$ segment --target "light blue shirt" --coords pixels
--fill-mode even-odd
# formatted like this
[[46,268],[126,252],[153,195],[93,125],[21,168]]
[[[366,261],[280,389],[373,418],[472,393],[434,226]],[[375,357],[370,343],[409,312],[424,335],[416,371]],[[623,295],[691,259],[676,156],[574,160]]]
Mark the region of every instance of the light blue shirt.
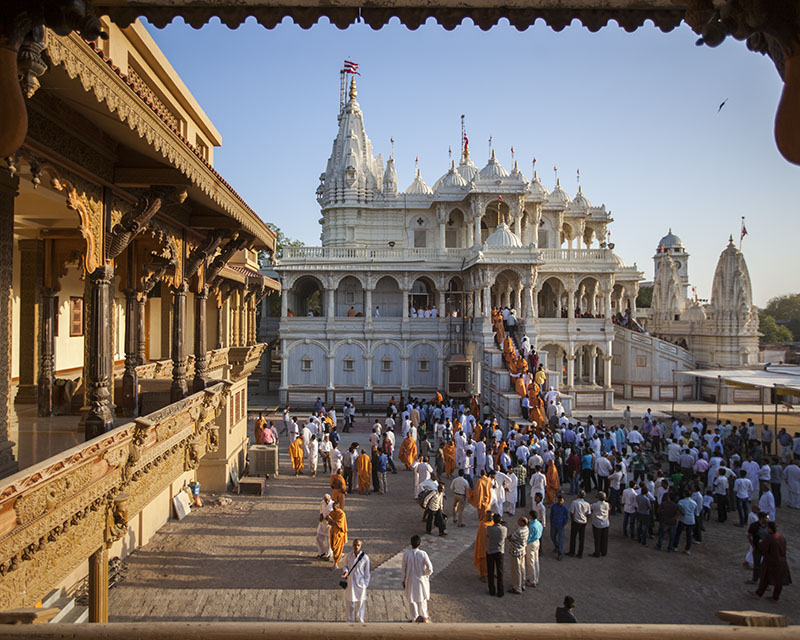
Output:
[[695,525],[695,517],[696,503],[691,497],[686,497],[679,500],[678,504],[680,513],[679,517],[679,521],[686,525]]
[[537,541],[542,537],[543,527],[540,521],[538,519],[531,522],[529,526],[529,533],[527,542],[530,543]]

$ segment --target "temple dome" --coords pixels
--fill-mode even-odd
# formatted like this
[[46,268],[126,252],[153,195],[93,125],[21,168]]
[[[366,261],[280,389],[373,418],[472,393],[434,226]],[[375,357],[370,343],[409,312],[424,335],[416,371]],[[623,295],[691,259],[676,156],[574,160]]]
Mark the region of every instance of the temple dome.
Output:
[[658,247],[661,251],[666,249],[673,250],[684,251],[684,247],[680,238],[672,233],[672,229],[670,227],[668,234],[663,237],[659,242]]
[[542,202],[548,198],[549,194],[545,187],[542,184],[535,171],[534,170],[533,180],[529,183],[528,190],[528,194],[530,199],[535,201]]
[[411,184],[405,191],[405,195],[432,195],[432,191],[422,178],[418,168],[414,181]]
[[703,322],[707,319],[706,314],[702,307],[696,302],[692,302],[684,312],[680,319],[691,322]]
[[548,195],[547,204],[553,206],[559,206],[564,208],[568,207],[571,200],[568,195],[561,186],[559,180],[557,180],[556,185],[552,192]]
[[493,149],[491,156],[485,167],[480,172],[480,178],[484,180],[505,178],[509,176],[509,174],[497,160]]
[[449,171],[440,178],[433,186],[433,191],[437,191],[441,189],[446,189],[451,188],[462,189],[468,187],[468,181],[463,177],[457,171],[453,162]]
[[577,194],[570,204],[569,209],[583,212],[587,212],[592,206],[591,202],[585,197],[580,186],[579,186]]
[[478,176],[479,172],[477,168],[470,158],[468,156],[462,159],[456,170],[463,179],[468,183],[473,180]]
[[495,231],[485,240],[485,246],[496,249],[503,248],[522,248],[522,243],[516,234],[512,232],[505,222],[500,222]]

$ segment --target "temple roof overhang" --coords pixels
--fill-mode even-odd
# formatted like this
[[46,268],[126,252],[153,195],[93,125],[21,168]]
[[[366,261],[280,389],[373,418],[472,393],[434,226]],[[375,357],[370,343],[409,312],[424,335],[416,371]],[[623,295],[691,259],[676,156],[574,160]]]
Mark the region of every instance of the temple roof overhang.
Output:
[[107,14],[122,27],[142,16],[159,28],[163,27],[179,16],[196,29],[217,17],[230,28],[236,28],[251,16],[266,28],[273,28],[287,16],[303,28],[309,28],[325,17],[340,29],[361,20],[376,30],[396,17],[409,28],[415,29],[431,18],[448,30],[454,28],[467,18],[483,29],[489,29],[505,17],[513,27],[524,30],[540,18],[554,30],[560,31],[576,19],[591,31],[596,31],[614,21],[628,31],[635,30],[649,20],[662,31],[670,31],[681,23],[687,8],[687,2],[667,0],[511,0],[501,3],[490,0],[438,0],[432,3],[425,0],[336,0],[329,2],[310,0],[291,2],[284,0],[220,0],[210,3],[206,0],[138,0],[134,3],[127,0],[100,0],[94,3],[98,12]]
[[[47,29],[45,41],[52,67],[44,79],[64,99],[68,99],[71,107],[91,121],[120,146],[133,166],[117,169],[114,182],[125,188],[158,184],[184,187],[191,202],[196,203],[199,218],[186,220],[190,227],[215,229],[230,228],[244,231],[254,238],[253,247],[274,251],[277,236],[233,188],[186,138],[172,126],[159,108],[138,91],[130,80],[92,43],[86,41],[75,33],[62,37]],[[97,117],[99,102],[107,111],[103,117]]]

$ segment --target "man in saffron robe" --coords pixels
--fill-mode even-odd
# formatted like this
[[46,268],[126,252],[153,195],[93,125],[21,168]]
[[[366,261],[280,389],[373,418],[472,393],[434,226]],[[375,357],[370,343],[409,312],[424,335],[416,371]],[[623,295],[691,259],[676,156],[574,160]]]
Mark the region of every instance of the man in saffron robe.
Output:
[[330,485],[332,489],[332,497],[333,501],[338,503],[339,507],[343,509],[345,505],[345,499],[347,491],[346,483],[340,471],[338,471],[331,476]]
[[486,528],[493,524],[493,513],[487,512],[480,520],[479,527],[476,536],[474,550],[473,563],[479,571],[479,577],[482,582],[486,582],[487,576],[486,551],[488,543]]
[[451,441],[444,445],[442,451],[445,463],[445,473],[451,478],[456,468],[456,454],[454,442]]
[[398,456],[401,462],[403,462],[407,469],[411,469],[417,457],[417,448],[416,441],[409,435],[402,441]]
[[330,526],[330,545],[333,556],[334,568],[337,567],[343,552],[344,545],[347,541],[347,522],[345,512],[339,507],[338,503],[334,502],[334,507],[327,517],[327,521]]
[[291,461],[293,469],[296,475],[302,474],[304,464],[303,457],[304,457],[303,450],[303,440],[302,436],[298,436],[295,440],[290,443],[288,451]]
[[545,503],[548,505],[555,503],[557,495],[561,489],[561,485],[556,466],[552,460],[548,463],[547,469],[545,474],[546,478],[545,499]]
[[491,505],[492,487],[492,479],[481,470],[481,477],[477,480],[475,488],[471,490],[467,489],[467,499],[478,511],[478,518],[482,523]]
[[356,461],[356,466],[358,477],[358,490],[360,494],[368,494],[370,490],[370,481],[372,469],[372,464],[369,456],[363,449],[361,454]]

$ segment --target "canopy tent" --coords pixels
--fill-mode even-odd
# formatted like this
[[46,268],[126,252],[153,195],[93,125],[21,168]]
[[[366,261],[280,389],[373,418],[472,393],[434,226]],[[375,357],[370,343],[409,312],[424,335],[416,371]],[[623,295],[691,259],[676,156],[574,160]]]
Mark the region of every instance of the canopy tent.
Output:
[[[778,427],[778,395],[787,395],[800,396],[800,366],[784,365],[766,365],[760,369],[704,369],[675,371],[680,374],[689,375],[701,379],[717,380],[720,388],[723,383],[727,385],[734,386],[759,389],[764,388],[774,390],[774,425],[775,435],[777,439]],[[717,392],[717,418],[719,418],[720,410],[720,393]],[[765,424],[763,394],[762,396],[762,423]]]
[[766,388],[773,389],[779,394],[800,396],[800,366],[780,365],[767,365],[762,369],[705,369],[676,371],[678,373],[706,379],[719,380],[728,385],[752,388]]

